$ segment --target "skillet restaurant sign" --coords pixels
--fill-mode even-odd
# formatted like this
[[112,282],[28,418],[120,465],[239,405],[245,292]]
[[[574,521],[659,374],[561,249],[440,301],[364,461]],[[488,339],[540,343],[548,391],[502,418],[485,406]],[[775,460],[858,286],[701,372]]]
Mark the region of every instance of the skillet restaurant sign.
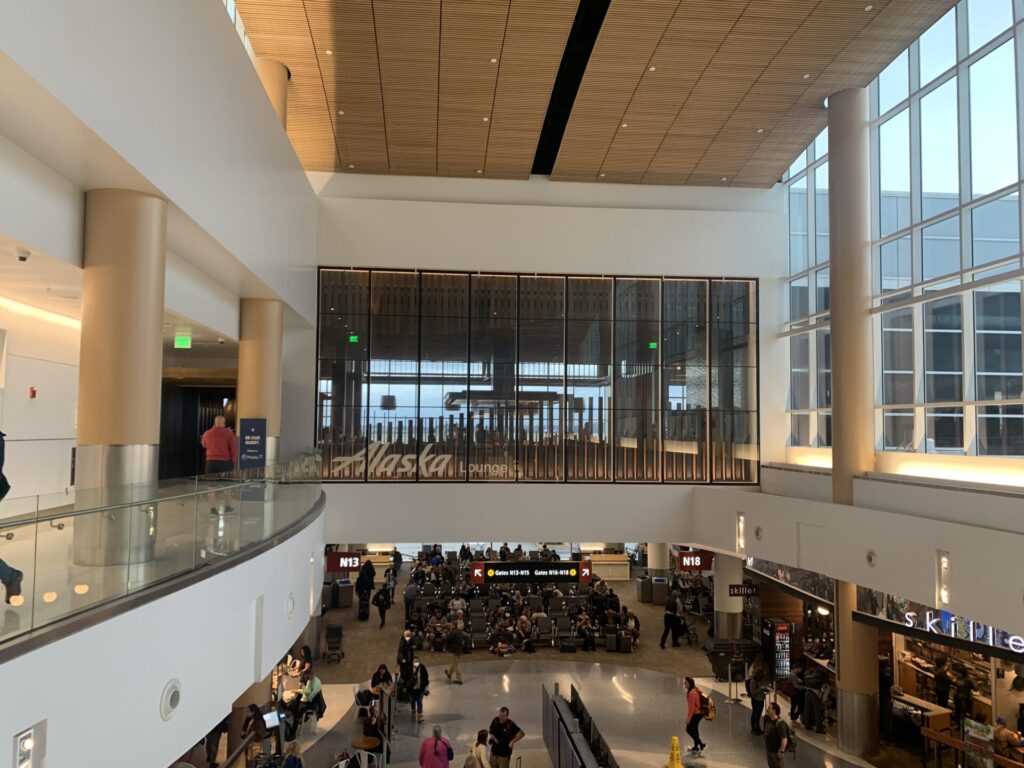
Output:
[[[419,455],[411,454],[387,453],[393,443],[383,442],[372,442],[367,450],[363,449],[351,456],[333,458],[331,465],[331,477],[341,477],[347,472],[351,475],[361,476],[368,468],[367,476],[374,478],[412,479],[418,476],[422,478],[465,476],[466,464],[461,457],[457,460],[450,454],[433,454],[433,444],[426,444]],[[506,463],[469,463],[469,474],[473,479],[487,478],[507,479],[519,476],[517,462],[513,461]],[[449,468],[457,464],[457,473]]]

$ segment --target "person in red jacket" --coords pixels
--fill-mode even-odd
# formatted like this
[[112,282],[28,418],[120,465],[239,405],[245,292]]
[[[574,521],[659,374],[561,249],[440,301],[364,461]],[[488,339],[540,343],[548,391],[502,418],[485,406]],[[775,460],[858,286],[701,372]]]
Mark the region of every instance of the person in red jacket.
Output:
[[237,459],[237,440],[233,430],[227,427],[225,417],[221,415],[215,418],[214,426],[207,430],[202,436],[202,446],[205,451],[206,474],[230,473],[234,470]]
[[693,678],[686,676],[685,682],[687,705],[686,733],[693,739],[693,746],[689,751],[695,754],[700,754],[705,750],[707,745],[701,739],[699,733],[699,724],[702,718],[701,693],[697,687]]

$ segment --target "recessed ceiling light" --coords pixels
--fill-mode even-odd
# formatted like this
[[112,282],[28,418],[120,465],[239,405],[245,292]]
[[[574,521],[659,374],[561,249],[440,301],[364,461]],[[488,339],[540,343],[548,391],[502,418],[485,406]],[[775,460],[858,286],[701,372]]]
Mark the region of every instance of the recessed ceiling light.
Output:
[[333,55],[333,51],[329,49],[328,49],[324,51],[326,55]]
[[756,132],[759,134],[762,134],[764,130],[763,128],[758,128]]
[[481,169],[477,169],[476,172],[478,174],[482,174],[483,172],[483,170]]
[[649,69],[650,72],[652,72],[656,71],[656,67],[654,66],[650,66]]
[[487,116],[485,116],[482,118],[483,122],[489,122],[489,119],[491,119]]
[[867,12],[869,12],[873,10],[873,5],[869,5],[871,4],[864,6],[864,11]]
[[343,116],[345,114],[344,110],[339,110],[338,113],[339,116]]
[[353,164],[349,164],[348,167],[350,169],[354,169],[355,167],[355,165]]
[[804,75],[803,73],[802,79],[806,79],[805,80],[810,78],[810,74],[809,73],[805,73]]
[[628,128],[628,123],[622,123],[621,126],[623,128]]
[[602,178],[603,178],[607,175],[605,173],[601,173],[598,175]]
[[493,64],[498,63],[498,59],[496,58],[491,58],[490,61]]
[[721,180],[723,182],[727,182],[727,177],[722,177]]

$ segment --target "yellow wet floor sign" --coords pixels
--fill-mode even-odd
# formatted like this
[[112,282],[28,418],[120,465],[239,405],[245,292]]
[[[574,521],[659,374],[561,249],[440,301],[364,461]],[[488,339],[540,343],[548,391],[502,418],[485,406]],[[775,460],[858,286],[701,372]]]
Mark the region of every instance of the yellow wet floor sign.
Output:
[[684,768],[681,759],[679,738],[673,735],[671,743],[670,752],[667,768]]

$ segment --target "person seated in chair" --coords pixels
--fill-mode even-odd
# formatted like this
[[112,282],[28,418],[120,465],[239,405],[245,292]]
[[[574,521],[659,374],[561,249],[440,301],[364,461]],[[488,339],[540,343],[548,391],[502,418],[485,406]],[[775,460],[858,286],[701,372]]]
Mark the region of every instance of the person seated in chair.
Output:
[[579,617],[576,622],[576,635],[581,639],[581,650],[596,650],[596,633],[588,615],[584,612],[579,614]]
[[[306,671],[301,678],[302,686],[299,690],[299,695],[292,702],[290,706],[295,723],[295,728],[301,722],[306,712],[313,710],[318,706],[317,697],[321,696],[322,686],[320,679],[311,671]],[[321,714],[318,710],[315,714],[318,720]]]

